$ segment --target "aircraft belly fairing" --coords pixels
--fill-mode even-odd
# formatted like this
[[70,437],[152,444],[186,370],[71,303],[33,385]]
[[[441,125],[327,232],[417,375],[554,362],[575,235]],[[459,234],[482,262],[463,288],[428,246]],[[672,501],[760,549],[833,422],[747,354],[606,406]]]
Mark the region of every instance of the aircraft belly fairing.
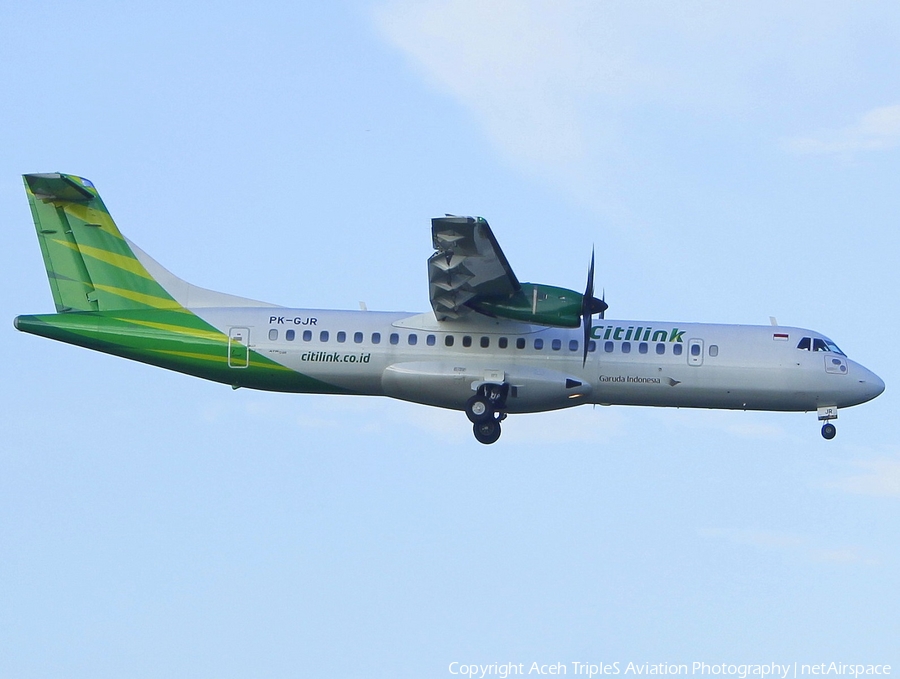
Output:
[[484,384],[508,384],[509,390],[504,407],[507,413],[527,413],[561,409],[589,402],[593,386],[583,378],[556,370],[511,364],[505,370],[495,367],[501,362],[487,363],[456,361],[419,361],[392,364],[385,369],[382,378],[385,395],[423,404],[459,410]]

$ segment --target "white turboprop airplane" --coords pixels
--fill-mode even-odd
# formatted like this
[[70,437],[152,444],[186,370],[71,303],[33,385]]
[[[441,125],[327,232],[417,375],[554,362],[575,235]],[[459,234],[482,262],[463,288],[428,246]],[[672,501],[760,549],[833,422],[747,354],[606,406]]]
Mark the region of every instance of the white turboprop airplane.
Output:
[[379,395],[466,412],[478,442],[495,443],[506,415],[559,409],[582,404],[659,406],[774,411],[817,411],[825,439],[834,438],[838,410],[876,398],[885,389],[882,379],[849,358],[829,339],[816,331],[790,327],[605,320],[606,302],[593,296],[593,256],[585,293],[539,284],[519,283],[486,221],[480,218],[448,216],[431,220],[434,253],[427,261],[432,312],[418,314],[286,308],[195,287],[174,276],[121,235],[91,182],[70,174],[34,174],[23,177],[58,314],[16,317],[15,326],[20,330],[239,387],[288,392]]

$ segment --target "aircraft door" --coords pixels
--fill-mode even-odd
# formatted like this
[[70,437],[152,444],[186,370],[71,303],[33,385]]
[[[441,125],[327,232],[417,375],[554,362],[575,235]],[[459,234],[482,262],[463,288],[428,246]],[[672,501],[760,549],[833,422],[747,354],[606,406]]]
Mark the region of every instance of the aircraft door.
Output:
[[232,368],[247,368],[249,365],[249,329],[245,328],[230,328],[228,339],[228,365]]
[[688,364],[694,366],[700,366],[703,362],[703,347],[704,343],[702,339],[690,339],[688,343]]

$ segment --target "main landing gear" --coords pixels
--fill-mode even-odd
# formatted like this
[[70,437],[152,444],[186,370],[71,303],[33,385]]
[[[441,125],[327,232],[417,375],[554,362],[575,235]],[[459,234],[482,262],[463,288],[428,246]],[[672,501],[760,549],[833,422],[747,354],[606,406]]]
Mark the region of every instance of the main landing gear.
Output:
[[509,388],[509,384],[484,384],[479,387],[477,393],[466,402],[465,411],[468,418],[473,424],[473,432],[476,439],[483,444],[491,444],[497,441],[501,434],[501,422],[506,418],[505,403]]
[[820,407],[817,411],[819,421],[825,421],[821,430],[822,436],[827,440],[833,439],[836,435],[836,427],[830,423],[830,420],[837,419],[837,407],[832,406],[828,407]]

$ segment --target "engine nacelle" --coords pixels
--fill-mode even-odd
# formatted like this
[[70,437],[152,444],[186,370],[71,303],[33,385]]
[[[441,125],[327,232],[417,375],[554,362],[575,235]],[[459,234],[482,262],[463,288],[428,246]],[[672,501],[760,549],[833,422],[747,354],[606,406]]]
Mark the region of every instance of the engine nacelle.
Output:
[[382,376],[382,385],[385,395],[408,401],[458,410],[463,410],[468,399],[485,383],[508,384],[509,390],[504,409],[511,413],[533,412],[565,408],[587,402],[592,389],[591,385],[580,378],[553,370],[524,367],[516,367],[507,372],[486,366],[460,366],[450,362],[405,362],[394,364],[385,369]]
[[468,306],[485,315],[548,326],[575,328],[580,326],[583,294],[573,290],[541,284],[524,283],[514,295],[500,299],[477,298],[468,302]]

